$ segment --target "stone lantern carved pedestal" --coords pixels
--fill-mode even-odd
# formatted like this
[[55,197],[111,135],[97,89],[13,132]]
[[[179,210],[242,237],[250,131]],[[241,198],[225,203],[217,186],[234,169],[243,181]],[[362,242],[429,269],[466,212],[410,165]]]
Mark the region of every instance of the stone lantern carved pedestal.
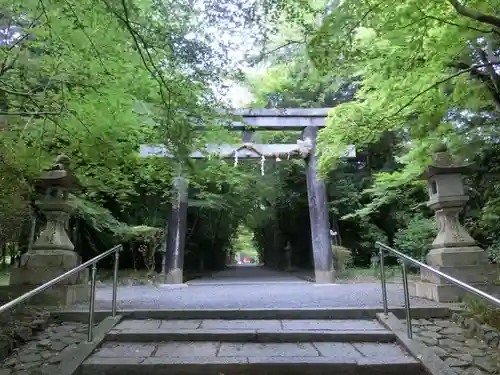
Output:
[[[435,213],[438,229],[438,233],[432,244],[432,248],[426,259],[428,265],[461,281],[482,289],[487,288],[489,281],[495,276],[495,268],[489,264],[485,251],[476,245],[476,241],[472,238],[464,227],[460,224],[459,215],[469,198],[464,191],[463,176],[468,170],[470,164],[454,160],[443,145],[432,157],[432,163],[420,177],[428,181],[429,200],[428,205]],[[421,270],[421,280],[410,285],[410,291],[413,295],[441,302],[458,302],[466,293],[460,288],[450,283],[438,276],[425,270]]]
[[[69,171],[68,158],[60,155],[56,160],[52,168],[44,172],[35,182],[37,190],[41,193],[39,199],[34,202],[46,218],[45,226],[29,251],[21,256],[20,267],[12,269],[10,281],[11,291],[17,295],[28,291],[63,274],[81,264],[81,258],[74,250],[74,246],[67,233],[69,219],[75,208],[69,199],[69,192],[80,187],[77,180]],[[38,298],[34,297],[31,302],[67,306],[81,301],[85,301],[89,298],[88,269],[61,282],[55,286],[40,294]]]

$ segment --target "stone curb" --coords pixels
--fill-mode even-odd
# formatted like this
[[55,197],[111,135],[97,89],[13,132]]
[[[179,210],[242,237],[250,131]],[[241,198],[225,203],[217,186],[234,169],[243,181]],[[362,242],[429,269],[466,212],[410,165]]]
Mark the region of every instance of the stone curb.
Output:
[[[207,309],[185,310],[171,309],[173,310],[123,310],[119,311],[120,315],[127,317],[127,319],[158,319],[169,320],[214,319],[252,320],[267,319],[279,320],[286,319],[298,320],[305,319],[330,319],[334,320],[349,319],[357,320],[368,319],[375,319],[378,313],[382,312],[382,307],[367,307],[365,308],[317,308],[295,309],[242,309],[238,310],[230,309]],[[449,307],[444,306],[442,307],[412,307],[412,316],[416,319],[447,318],[451,318],[451,312]],[[64,321],[86,322],[88,318],[88,312],[81,310],[77,311],[65,310],[51,312],[51,317],[57,319]],[[95,312],[96,321],[100,321],[111,315],[111,310],[101,310]],[[390,308],[391,313],[400,318],[405,316],[404,307]]]
[[307,281],[313,283],[315,283],[315,278],[310,276],[304,275],[296,274],[292,272],[291,274],[295,277],[299,278],[299,279]]
[[72,375],[77,374],[81,365],[105,339],[106,333],[110,330],[122,320],[122,316],[113,317],[109,317],[105,319],[95,328],[94,335],[94,340],[91,342],[84,342],[79,344],[75,349],[70,352],[68,356],[62,359],[56,370],[41,371],[41,375]]
[[[161,275],[156,273],[155,279],[151,279],[146,277],[140,278],[137,277],[121,279],[119,278],[118,282],[118,286],[157,286],[163,282],[157,280],[161,280]],[[200,273],[189,275],[185,275],[184,279],[184,283],[201,278],[205,277],[209,277],[215,273],[213,272],[206,272],[204,273]],[[105,280],[96,280],[96,287],[99,288],[112,287],[113,283],[112,279],[108,278],[103,279]]]
[[455,371],[447,365],[428,347],[418,339],[408,339],[406,332],[406,327],[391,312],[387,316],[382,313],[377,314],[377,318],[384,326],[392,331],[396,336],[399,343],[408,350],[409,353],[420,361],[424,368],[432,375],[458,375]]
[[396,341],[395,335],[391,332],[382,330],[336,331],[312,330],[295,330],[291,331],[283,330],[275,330],[271,331],[261,330],[231,330],[225,329],[209,330],[195,329],[197,330],[186,329],[174,330],[170,329],[158,329],[148,332],[139,329],[113,330],[107,333],[105,340],[117,342],[136,342],[149,343],[160,342],[213,341],[236,342],[275,343],[322,342],[359,342],[388,343]]
[[481,324],[471,317],[467,317],[459,313],[452,313],[451,320],[462,328],[467,330],[470,337],[475,337],[483,342],[487,345],[492,348],[500,348],[500,332],[494,328],[488,325]]

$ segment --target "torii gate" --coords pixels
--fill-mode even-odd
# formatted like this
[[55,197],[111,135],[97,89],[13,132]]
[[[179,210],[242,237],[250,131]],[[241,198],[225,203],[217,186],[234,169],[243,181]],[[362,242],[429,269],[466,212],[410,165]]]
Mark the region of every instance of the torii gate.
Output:
[[[243,132],[243,144],[237,145],[208,145],[204,151],[196,151],[191,154],[191,158],[205,158],[207,154],[223,158],[233,158],[237,164],[239,158],[258,158],[262,160],[269,158],[279,159],[284,158],[302,158],[306,160],[306,174],[315,276],[316,283],[332,283],[334,279],[334,271],[331,246],[327,191],[325,182],[319,179],[317,173],[317,158],[315,154],[317,131],[325,126],[326,117],[331,108],[299,109],[279,109],[237,110],[232,112],[232,116],[241,116],[243,121],[234,121],[227,125],[230,130],[239,130]],[[167,284],[183,284],[183,264],[188,202],[188,182],[184,177],[179,176],[174,179],[173,186],[172,206],[168,220],[167,247]],[[296,144],[256,144],[252,142],[252,137],[255,130],[263,131],[270,130],[298,130],[302,130],[302,140],[298,140]],[[142,145],[140,152],[141,157],[156,156],[173,158],[173,155],[167,153],[164,146],[156,146]],[[346,158],[354,158],[357,154],[352,146],[346,153]]]

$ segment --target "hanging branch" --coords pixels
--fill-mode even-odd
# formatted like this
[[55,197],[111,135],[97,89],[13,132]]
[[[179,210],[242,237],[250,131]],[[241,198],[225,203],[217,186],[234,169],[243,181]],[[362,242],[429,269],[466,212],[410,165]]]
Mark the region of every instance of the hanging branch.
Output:
[[482,23],[488,24],[493,26],[500,29],[500,18],[480,12],[474,9],[466,7],[465,5],[461,4],[459,0],[448,0],[449,2],[459,14]]

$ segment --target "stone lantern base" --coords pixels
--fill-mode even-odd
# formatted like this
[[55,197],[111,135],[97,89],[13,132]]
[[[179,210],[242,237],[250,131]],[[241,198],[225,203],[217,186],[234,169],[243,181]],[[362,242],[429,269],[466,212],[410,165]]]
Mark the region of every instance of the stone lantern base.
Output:
[[[431,267],[444,273],[458,280],[466,283],[476,288],[487,291],[491,289],[490,285],[496,279],[497,273],[497,268],[488,263],[487,257],[484,250],[476,246],[469,246],[465,247],[458,247],[434,249],[427,255],[427,264]],[[421,269],[421,280],[416,282],[410,283],[410,293],[414,296],[428,299],[440,302],[460,302],[467,293],[461,288],[452,284],[435,274],[424,269]]]
[[[24,254],[21,258],[20,267],[12,269],[10,278],[9,293],[12,296],[20,295],[29,291],[65,273],[81,264],[80,256],[76,252],[69,250],[37,250]],[[88,301],[90,288],[88,281],[88,269],[87,269],[64,280],[33,298],[29,303],[68,307],[76,303]]]

